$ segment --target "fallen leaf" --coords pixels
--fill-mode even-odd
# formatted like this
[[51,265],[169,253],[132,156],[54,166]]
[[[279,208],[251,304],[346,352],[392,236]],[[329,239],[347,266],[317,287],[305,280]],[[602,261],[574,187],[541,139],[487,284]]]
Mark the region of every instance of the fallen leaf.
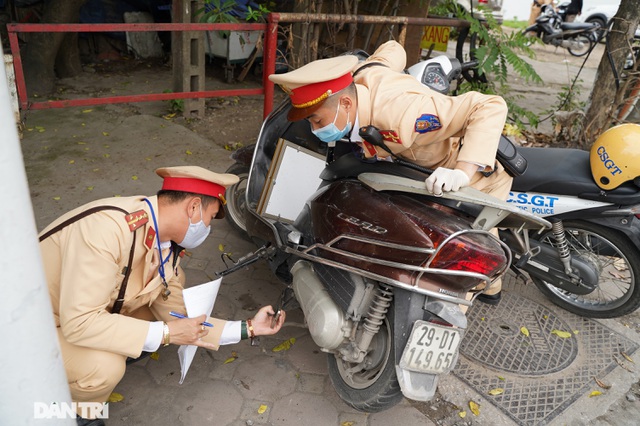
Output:
[[611,385],[609,385],[603,382],[596,377],[594,377],[594,379],[598,386],[604,389],[610,389],[611,387]]
[[628,270],[628,268],[627,264],[623,259],[619,258],[618,258],[613,262],[613,266],[619,271],[624,271]]
[[632,363],[636,363],[624,352],[622,351],[620,352],[623,357],[627,360]]
[[480,405],[473,401],[469,401],[469,406],[472,413],[476,416],[478,416],[480,413]]
[[528,337],[530,336],[529,330],[524,326],[523,325],[520,329],[520,332],[524,335]]
[[258,409],[258,414],[264,414],[267,410],[268,406],[263,404],[261,404]]
[[294,337],[291,338],[275,346],[272,350],[272,352],[277,352],[285,350],[289,350],[296,340]]
[[573,334],[575,335],[579,334],[579,330],[573,330]]
[[504,389],[502,388],[493,388],[495,389],[491,389],[488,393],[493,396],[500,395],[504,393]]
[[57,196],[52,198],[54,199],[52,200],[56,200],[57,201],[61,199],[61,197]]
[[110,158],[110,154],[106,153],[102,155],[104,156],[102,157],[106,158]]
[[462,411],[458,413],[459,417],[461,418],[465,418],[467,413],[465,412],[467,411]]
[[35,129],[39,132],[44,132],[45,130],[45,128],[41,126],[35,126]]
[[485,317],[483,317],[482,316],[481,321],[485,321]]
[[75,160],[71,160],[70,159],[69,164],[74,164],[75,162]]
[[230,357],[226,360],[225,360],[224,364],[226,364],[230,363],[234,361],[238,358],[238,355],[236,351],[232,351],[231,353],[231,357]]
[[544,319],[548,319],[548,315],[544,315],[543,317]]
[[138,177],[135,175],[133,175],[132,178],[133,181],[138,180]]
[[85,109],[87,110],[83,110],[82,113],[87,113],[92,112],[92,109]]
[[626,370],[630,372],[633,372],[633,369],[630,368],[625,365],[624,365],[623,361],[618,358],[618,357],[614,355],[613,358],[619,366]]
[[343,421],[342,423],[341,421],[341,426],[352,426],[356,423],[352,421]]
[[153,352],[150,356],[150,358],[157,361],[157,359],[158,361],[160,356],[158,352]]
[[189,150],[187,150],[185,151],[187,155],[191,155],[193,153]]
[[571,337],[571,333],[564,331],[562,331],[555,329],[551,331],[551,334],[554,334],[562,338],[567,338]]
[[218,249],[220,250],[218,251],[224,252],[224,250],[225,246],[223,244],[219,244]]
[[103,136],[109,136],[109,133],[107,132],[102,132]]
[[589,395],[589,397],[593,397],[598,396],[602,394],[602,392],[595,390],[597,391],[592,391]]
[[94,186],[89,186],[88,185],[87,190],[92,191],[94,188]]
[[498,376],[498,379],[502,381],[505,381],[505,378],[501,376]]
[[175,117],[176,115],[176,113],[170,113],[172,114],[168,114],[161,116],[166,120],[170,120],[170,119]]
[[82,145],[86,145],[86,142],[80,141],[78,141],[77,144]]
[[108,400],[109,403],[116,403],[121,401],[124,400],[124,396],[121,394],[114,392],[112,392],[109,397]]

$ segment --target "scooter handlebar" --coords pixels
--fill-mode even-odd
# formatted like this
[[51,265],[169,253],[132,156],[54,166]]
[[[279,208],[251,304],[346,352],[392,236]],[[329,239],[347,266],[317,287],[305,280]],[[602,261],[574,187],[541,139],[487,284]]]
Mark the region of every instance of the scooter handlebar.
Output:
[[462,71],[466,71],[470,69],[474,69],[478,67],[480,61],[474,60],[473,61],[465,62],[461,64],[461,69]]

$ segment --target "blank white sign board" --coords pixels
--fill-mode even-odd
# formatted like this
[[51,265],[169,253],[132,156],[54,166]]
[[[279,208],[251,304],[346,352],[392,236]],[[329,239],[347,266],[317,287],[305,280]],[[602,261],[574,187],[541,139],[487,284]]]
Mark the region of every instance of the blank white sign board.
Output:
[[296,145],[288,141],[280,140],[282,145],[274,157],[270,172],[272,179],[267,179],[265,186],[266,193],[261,214],[281,220],[293,222],[302,210],[309,197],[314,194],[322,181],[319,176],[325,166],[325,158],[319,154]]

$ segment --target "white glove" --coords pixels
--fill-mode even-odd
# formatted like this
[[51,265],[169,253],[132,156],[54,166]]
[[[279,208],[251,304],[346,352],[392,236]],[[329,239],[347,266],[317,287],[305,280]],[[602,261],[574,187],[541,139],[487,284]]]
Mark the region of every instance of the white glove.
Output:
[[425,180],[425,185],[427,190],[437,196],[441,196],[444,191],[457,191],[462,187],[467,186],[470,182],[469,178],[464,171],[457,169],[451,169],[439,167]]

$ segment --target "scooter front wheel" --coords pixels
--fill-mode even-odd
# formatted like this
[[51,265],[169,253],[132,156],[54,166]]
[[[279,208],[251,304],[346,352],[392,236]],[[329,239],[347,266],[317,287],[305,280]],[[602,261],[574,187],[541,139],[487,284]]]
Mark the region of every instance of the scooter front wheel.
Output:
[[[566,221],[564,224],[565,234],[571,256],[579,257],[593,266],[599,272],[599,281],[596,289],[588,295],[578,295],[556,287],[540,278],[532,277],[533,281],[540,290],[544,294],[554,303],[571,312],[582,316],[596,318],[611,318],[623,316],[636,310],[640,305],[640,255],[637,250],[626,238],[615,231],[588,222],[578,221]],[[550,231],[539,239],[548,244],[556,243]]]
[[346,362],[338,355],[328,354],[328,370],[331,381],[340,398],[355,409],[365,412],[379,412],[387,409],[395,405],[402,400],[403,396],[397,378],[395,368],[395,359],[393,347],[393,328],[389,318],[393,314],[389,314],[371,343],[369,352],[363,362],[358,364]]

